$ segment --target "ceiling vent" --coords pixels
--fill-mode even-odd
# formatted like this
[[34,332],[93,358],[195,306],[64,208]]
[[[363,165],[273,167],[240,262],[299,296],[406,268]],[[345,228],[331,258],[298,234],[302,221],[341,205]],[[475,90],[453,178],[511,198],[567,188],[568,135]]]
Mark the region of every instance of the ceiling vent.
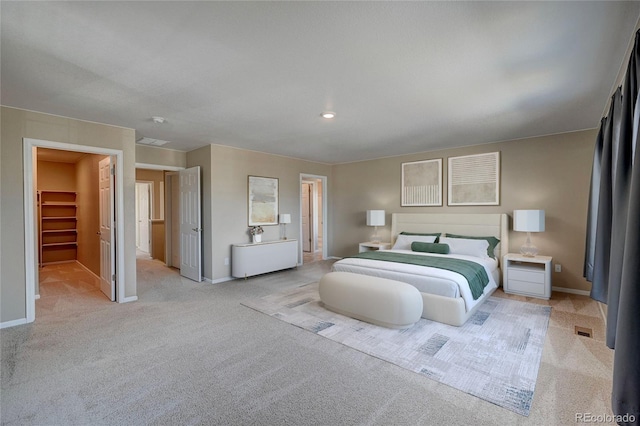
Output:
[[142,138],[137,141],[137,143],[146,145],[157,146],[161,146],[170,143],[169,141],[147,138]]

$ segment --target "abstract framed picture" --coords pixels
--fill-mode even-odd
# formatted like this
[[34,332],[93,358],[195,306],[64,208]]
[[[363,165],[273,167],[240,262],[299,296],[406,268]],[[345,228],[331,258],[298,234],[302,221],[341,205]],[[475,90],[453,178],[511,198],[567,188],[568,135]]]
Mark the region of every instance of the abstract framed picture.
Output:
[[448,158],[448,206],[485,205],[499,205],[500,201],[500,152],[489,153]]
[[442,159],[434,159],[430,160],[402,163],[402,171],[401,206],[442,206]]
[[278,196],[278,186],[279,182],[277,178],[262,177],[254,176],[248,176],[248,226],[278,225],[278,207],[279,203]]

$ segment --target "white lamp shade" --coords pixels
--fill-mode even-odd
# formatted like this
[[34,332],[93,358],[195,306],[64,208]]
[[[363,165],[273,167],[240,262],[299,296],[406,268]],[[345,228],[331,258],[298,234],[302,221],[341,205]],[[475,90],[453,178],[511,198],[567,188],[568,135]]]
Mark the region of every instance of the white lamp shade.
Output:
[[385,211],[383,210],[367,210],[367,225],[370,226],[384,226],[385,224]]
[[283,224],[287,224],[291,223],[291,215],[289,214],[280,214],[280,223]]
[[514,210],[513,214],[514,220],[514,230],[522,232],[541,232],[545,231],[545,210]]

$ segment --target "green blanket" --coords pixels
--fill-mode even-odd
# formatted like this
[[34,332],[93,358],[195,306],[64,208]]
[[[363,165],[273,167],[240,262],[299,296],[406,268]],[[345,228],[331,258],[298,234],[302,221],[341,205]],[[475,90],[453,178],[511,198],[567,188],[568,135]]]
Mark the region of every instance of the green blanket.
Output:
[[474,300],[478,299],[483,293],[484,289],[489,282],[488,276],[484,267],[481,265],[471,261],[461,259],[441,257],[417,255],[382,251],[368,251],[349,257],[409,264],[438,268],[455,272],[460,274],[465,277],[468,282]]

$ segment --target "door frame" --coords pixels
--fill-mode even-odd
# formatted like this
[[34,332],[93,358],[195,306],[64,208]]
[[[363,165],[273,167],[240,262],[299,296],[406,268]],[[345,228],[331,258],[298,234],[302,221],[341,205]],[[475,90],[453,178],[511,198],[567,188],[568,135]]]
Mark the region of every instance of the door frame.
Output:
[[[322,226],[323,234],[322,257],[323,260],[328,258],[328,235],[327,231],[328,227],[328,204],[327,200],[328,184],[327,185],[328,179],[326,176],[302,173],[300,173],[298,189],[299,187],[299,218],[301,217],[302,211],[302,185],[305,180],[320,180],[322,183],[322,213],[323,221]],[[303,233],[302,228],[302,221],[299,219],[299,233],[300,237],[299,252],[299,264],[302,264],[303,254],[303,250],[302,237]],[[317,195],[317,191],[314,191],[314,198],[313,202],[315,206]],[[318,220],[315,217],[314,220]]]
[[25,276],[26,298],[26,323],[35,322],[35,281],[38,274],[38,260],[37,225],[35,211],[36,203],[34,197],[35,192],[34,179],[34,164],[37,160],[34,155],[35,148],[47,148],[103,155],[114,157],[116,166],[115,175],[116,181],[113,194],[117,217],[115,234],[116,240],[116,258],[111,261],[116,261],[116,302],[121,303],[131,301],[131,298],[125,298],[125,264],[124,255],[125,251],[124,224],[124,175],[123,171],[124,155],[122,150],[113,149],[27,138],[23,138],[23,174],[24,184],[23,188],[25,220]]

